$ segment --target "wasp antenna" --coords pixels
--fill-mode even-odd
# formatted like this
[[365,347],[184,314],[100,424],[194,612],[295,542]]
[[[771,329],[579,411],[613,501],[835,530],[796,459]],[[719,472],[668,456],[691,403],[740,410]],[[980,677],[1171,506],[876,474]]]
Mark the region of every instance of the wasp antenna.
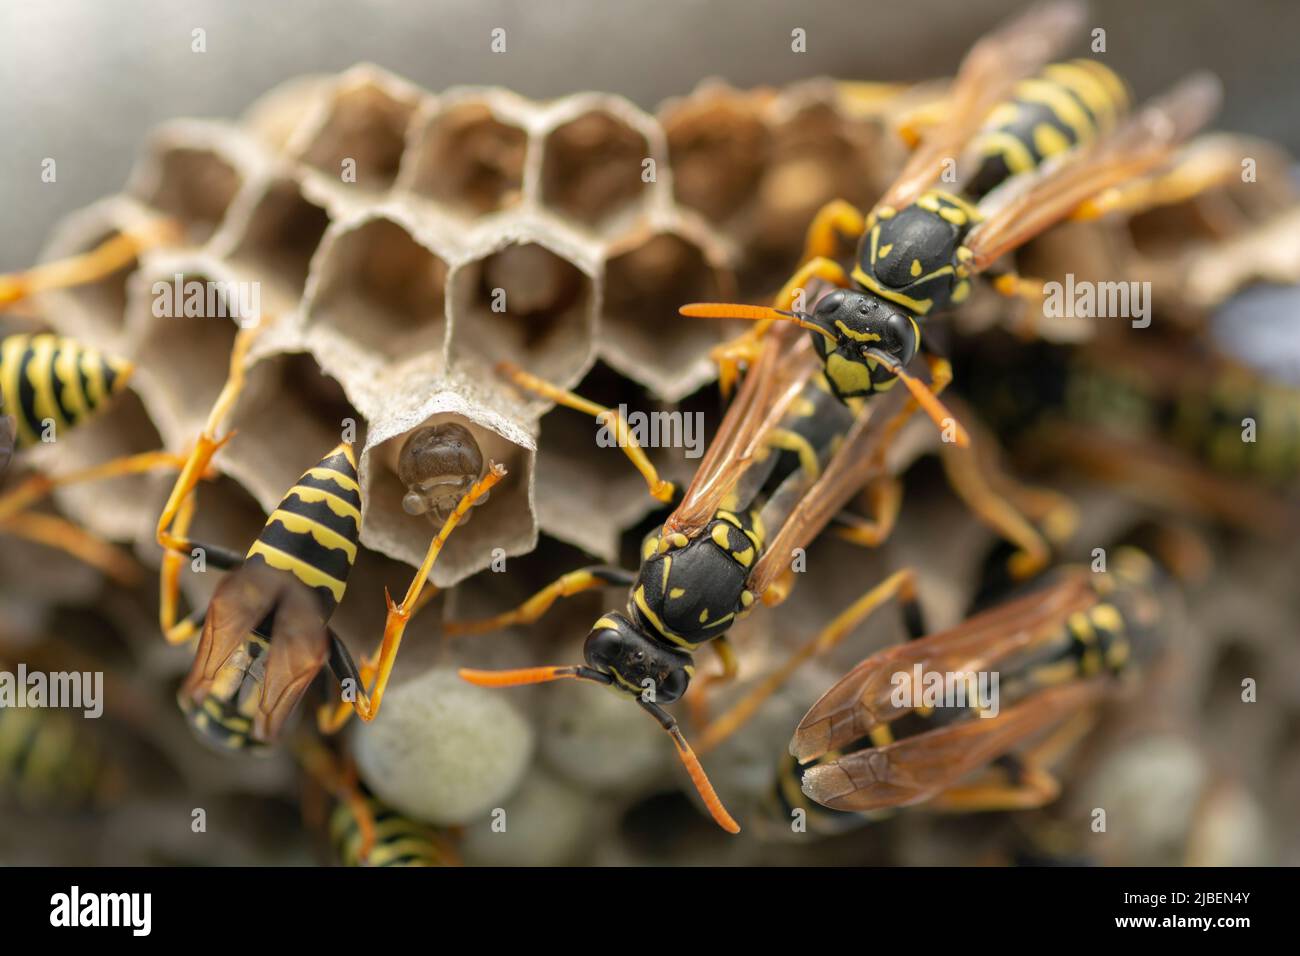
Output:
[[883,364],[900,379],[916,401],[941,431],[951,426],[954,430],[954,440],[958,447],[965,448],[970,446],[970,438],[968,433],[955,416],[930,389],[927,385],[906,371],[890,357],[873,350],[867,355]]
[[562,679],[579,679],[605,684],[611,683],[612,679],[601,673],[590,668],[579,666],[546,666],[511,670],[495,671],[461,668],[458,672],[461,679],[480,687],[510,687],[549,682]]
[[681,307],[678,312],[685,317],[706,318],[733,318],[759,322],[764,321],[779,321],[792,323],[810,331],[816,332],[831,340],[836,341],[833,334],[806,319],[805,314],[786,311],[768,307],[735,303],[693,303]]
[[714,821],[728,833],[740,833],[740,826],[726,809],[713,787],[700,761],[682,733],[675,719],[659,706],[638,697],[638,703],[657,720],[673,740],[677,753],[691,780]]

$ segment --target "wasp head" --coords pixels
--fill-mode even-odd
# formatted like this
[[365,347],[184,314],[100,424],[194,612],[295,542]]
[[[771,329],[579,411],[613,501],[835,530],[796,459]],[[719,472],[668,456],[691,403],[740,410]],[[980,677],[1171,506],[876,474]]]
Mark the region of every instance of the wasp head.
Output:
[[692,659],[689,654],[661,645],[636,627],[622,614],[611,612],[600,619],[587,637],[584,647],[584,656],[588,666],[612,678],[617,689],[639,696],[651,690],[654,702],[667,703],[677,700],[685,693],[690,681]]
[[812,333],[815,345],[825,364],[827,377],[840,398],[860,397],[890,386],[896,378],[894,371],[871,354],[878,353],[903,368],[916,355],[920,342],[919,328],[913,318],[882,299],[862,291],[841,289],[833,291],[820,299],[808,319],[828,334]]

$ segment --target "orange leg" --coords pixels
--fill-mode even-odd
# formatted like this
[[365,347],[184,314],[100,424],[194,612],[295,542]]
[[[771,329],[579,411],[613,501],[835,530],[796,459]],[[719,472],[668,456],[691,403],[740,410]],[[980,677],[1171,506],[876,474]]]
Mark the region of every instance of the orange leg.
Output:
[[8,306],[36,294],[54,289],[95,282],[129,265],[142,250],[155,246],[178,242],[181,235],[178,224],[171,220],[159,219],[136,231],[119,233],[87,253],[39,266],[25,272],[0,275],[0,307]]
[[388,607],[384,633],[377,660],[365,668],[373,674],[374,685],[354,703],[344,702],[334,708],[332,713],[327,705],[318,714],[318,724],[323,732],[334,732],[345,724],[352,709],[367,722],[373,720],[378,714],[408,622],[421,604],[420,599],[430,573],[446,541],[467,512],[479,502],[507,473],[503,466],[490,462],[487,473],[465,493],[430,544],[423,563],[417,571],[402,602],[398,604],[386,593]]

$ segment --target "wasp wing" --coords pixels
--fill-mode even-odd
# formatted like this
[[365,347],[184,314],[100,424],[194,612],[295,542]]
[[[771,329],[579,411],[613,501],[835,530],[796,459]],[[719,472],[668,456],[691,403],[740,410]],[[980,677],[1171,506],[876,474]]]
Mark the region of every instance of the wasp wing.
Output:
[[1006,189],[993,191],[980,206],[982,221],[971,230],[964,243],[973,255],[969,267],[978,274],[1004,255],[1068,216],[1087,200],[1112,187],[1152,171],[1169,160],[1176,148],[1199,130],[1216,112],[1221,96],[1221,84],[1210,73],[1197,73],[1185,79],[1164,95],[1154,100],[1110,136],[1079,152],[1067,154],[1058,162],[1046,164],[1031,174],[1011,180]]
[[207,611],[195,659],[177,695],[199,706],[225,669],[233,667],[250,673],[262,663],[242,660],[249,634],[270,622],[270,646],[265,659],[257,710],[249,736],[258,741],[271,742],[274,738],[328,655],[328,642],[319,604],[311,591],[289,573],[259,566],[245,566],[227,575],[214,592]]
[[1100,700],[1111,686],[1103,678],[1059,685],[1040,692],[990,718],[977,717],[899,740],[883,747],[859,751],[836,760],[806,769],[802,785],[804,793],[820,804],[837,810],[861,812],[912,805],[929,799],[1067,717]]
[[283,574],[284,583],[275,611],[263,684],[253,725],[253,736],[268,742],[276,739],[285,722],[329,657],[331,643],[318,599],[311,589],[288,574]]
[[1069,41],[1083,23],[1085,4],[1067,1],[1037,5],[978,41],[965,56],[948,94],[948,118],[936,129],[926,134],[897,179],[876,205],[900,208],[910,204],[936,180],[946,160],[955,160],[978,130],[993,107],[1008,97],[1016,83],[1027,77],[1051,60]]
[[794,549],[806,547],[873,477],[883,474],[886,466],[885,457],[892,436],[915,408],[908,408],[909,397],[904,389],[896,388],[872,399],[858,416],[821,475],[802,496],[780,528],[767,543],[745,586],[756,595],[762,595],[788,567]]
[[766,435],[777,425],[808,379],[821,367],[808,340],[792,326],[779,325],[768,331],[758,358],[748,372],[715,437],[702,459],[682,500],[665,522],[665,534],[680,533],[692,536],[705,527],[748,468],[758,459]]
[[1030,594],[975,615],[953,628],[885,649],[864,660],[845,675],[813,705],[795,729],[789,751],[801,761],[812,760],[867,736],[876,727],[894,720],[910,712],[893,704],[895,674],[911,675],[919,665],[923,672],[972,673],[986,670],[1015,655],[1027,653],[1054,636],[1072,613],[1088,609],[1097,600],[1085,570],[1078,569],[1064,573],[1060,580]]

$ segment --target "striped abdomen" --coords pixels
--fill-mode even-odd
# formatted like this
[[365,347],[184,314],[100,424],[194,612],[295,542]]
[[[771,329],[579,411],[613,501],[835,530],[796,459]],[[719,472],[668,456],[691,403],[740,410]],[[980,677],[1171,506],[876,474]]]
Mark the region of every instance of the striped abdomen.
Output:
[[34,808],[85,806],[95,801],[104,768],[101,754],[94,741],[81,731],[81,718],[63,710],[32,708],[0,708],[0,796]]
[[1012,98],[994,109],[970,148],[979,165],[975,174],[969,180],[964,191],[970,198],[979,199],[1013,176],[1031,171],[1050,158],[1087,143],[1110,131],[1128,110],[1130,99],[1124,82],[1108,68],[1093,60],[1079,59],[1047,66],[1041,73],[1016,85]]
[[365,798],[374,822],[375,836],[369,856],[364,862],[359,859],[362,837],[352,806],[341,802],[336,805],[330,820],[331,843],[339,861],[345,866],[446,866],[454,863],[435,832],[429,827],[401,815],[370,797]]
[[3,411],[16,419],[16,447],[20,449],[39,443],[45,435],[58,436],[62,430],[74,427],[100,411],[112,396],[124,388],[132,372],[131,363],[103,354],[69,339],[49,334],[15,334],[0,341],[0,395],[3,399]]
[[314,467],[308,470],[288,492],[268,519],[265,527],[248,552],[247,563],[260,563],[289,572],[315,591],[321,600],[323,617],[327,620],[343,597],[349,572],[356,557],[361,519],[361,499],[354,454],[350,443],[341,443]]

